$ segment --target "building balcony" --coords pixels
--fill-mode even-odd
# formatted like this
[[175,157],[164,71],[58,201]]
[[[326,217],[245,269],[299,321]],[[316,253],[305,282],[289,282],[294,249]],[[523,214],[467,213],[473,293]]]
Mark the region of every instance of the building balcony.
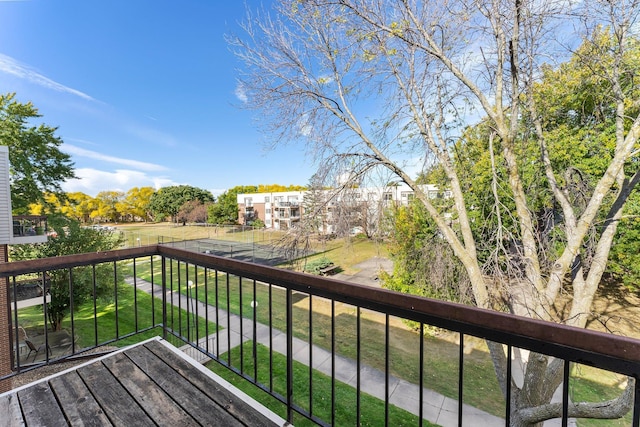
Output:
[[50,289],[50,278],[46,275],[43,280],[42,275],[34,278],[17,281],[9,288],[9,293],[10,303],[15,305],[18,309],[40,305],[51,302]]
[[300,203],[297,201],[277,201],[276,203],[275,201],[275,206],[278,207],[286,208],[289,207],[295,207],[300,206]]
[[[213,385],[193,388],[183,381],[191,381],[186,365],[148,343],[149,336],[162,336],[162,343],[180,349],[206,369],[234,384],[232,402],[255,400],[286,421],[275,421],[275,425],[315,423],[321,425],[422,425],[422,419],[441,425],[510,425],[510,403],[518,381],[508,382],[507,391],[499,390],[485,341],[500,345],[507,361],[501,374],[513,379],[522,354],[530,352],[553,358],[564,365],[558,417],[566,424],[574,407],[569,395],[577,374],[583,367],[596,368],[622,381],[640,376],[640,341],[633,339],[444,302],[336,280],[161,245],[0,264],[0,278],[8,279],[9,290],[26,277],[51,277],[51,288],[69,289],[71,294],[89,289],[83,298],[72,298],[70,310],[61,325],[65,338],[58,340],[48,325],[46,313],[32,308],[22,309],[12,303],[10,343],[0,343],[11,349],[24,349],[22,328],[41,351],[29,354],[16,350],[10,351],[14,373],[0,379],[9,380],[27,371],[56,362],[82,357],[107,345],[124,349],[100,360],[100,367],[78,367],[76,378],[83,377],[82,384],[118,384],[126,390],[101,400],[93,392],[84,390],[105,414],[150,402],[181,402],[180,391],[189,389],[189,398],[200,403],[192,406],[176,404],[194,418],[218,404],[208,391]],[[148,387],[131,379],[157,378],[150,371],[162,367],[167,383],[181,385],[158,390],[159,382],[152,381]],[[446,357],[436,354],[434,339],[423,332],[432,327],[451,338],[436,351],[448,350]],[[640,418],[640,392],[634,385],[635,400],[628,424],[638,425]],[[43,386],[55,394],[59,383],[72,380],[50,380]],[[161,403],[141,411],[163,417]],[[11,393],[0,394],[0,408],[7,402]],[[67,411],[60,399],[55,399],[59,411]],[[435,356],[446,364],[430,363]],[[100,287],[102,296],[92,298]],[[205,381],[194,374],[193,381]],[[43,411],[42,418],[52,413]]]
[[25,244],[46,242],[48,238],[46,234],[47,230],[47,216],[40,216],[26,215],[24,216],[13,216],[12,236],[10,244]]

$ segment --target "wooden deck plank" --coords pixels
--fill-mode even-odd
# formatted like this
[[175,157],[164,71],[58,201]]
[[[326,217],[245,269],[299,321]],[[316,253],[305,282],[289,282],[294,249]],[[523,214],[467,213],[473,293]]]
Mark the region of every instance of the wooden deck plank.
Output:
[[0,427],[80,425],[86,426],[121,425],[149,426],[164,425],[173,426],[205,425],[244,426],[279,426],[287,423],[262,409],[243,393],[235,394],[226,382],[217,382],[214,376],[164,341],[152,340],[117,352],[14,391],[0,395]]
[[162,359],[177,372],[189,381],[203,393],[223,407],[235,417],[245,424],[251,426],[275,426],[276,424],[249,404],[243,401],[237,396],[225,388],[217,384],[210,378],[205,376],[195,367],[173,352],[165,348],[164,345],[157,341],[151,341],[144,344],[147,348]]
[[57,377],[52,378],[49,382],[50,386],[57,397],[62,409],[71,425],[78,426],[108,426],[112,425],[104,412],[80,377],[77,372],[73,371]]
[[67,423],[63,413],[58,404],[53,392],[47,382],[42,382],[17,392],[21,404],[24,420],[27,425],[42,426],[59,426],[66,425]]
[[118,425],[154,426],[156,425],[140,406],[132,399],[127,391],[101,362],[89,364],[78,369],[78,373],[85,383],[89,385],[93,395],[113,424]]
[[126,355],[142,370],[151,378],[174,400],[186,410],[198,422],[202,425],[244,426],[241,422],[228,413],[225,408],[221,406],[204,394],[160,358],[143,346],[138,346],[126,351]]
[[25,425],[22,414],[17,393],[13,393],[0,400],[0,417],[0,427],[21,427]]
[[121,383],[154,421],[160,425],[179,425],[183,427],[193,426],[198,427],[198,423],[168,395],[125,355],[127,353],[118,353],[112,357],[108,358],[103,361],[104,365],[119,379]]

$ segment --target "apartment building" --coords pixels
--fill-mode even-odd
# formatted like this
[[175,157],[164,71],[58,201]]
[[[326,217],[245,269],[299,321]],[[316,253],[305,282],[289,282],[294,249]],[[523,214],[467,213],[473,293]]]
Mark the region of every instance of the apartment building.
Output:
[[[245,193],[237,195],[238,213],[238,223],[249,226],[258,219],[262,221],[267,229],[286,230],[295,227],[305,215],[314,215],[319,232],[326,234],[336,233],[343,227],[349,227],[352,233],[368,232],[377,227],[385,208],[391,205],[407,205],[414,197],[414,191],[406,184],[395,184],[383,187],[348,188],[337,190],[271,192],[267,193]],[[436,185],[427,184],[421,187],[431,199],[451,197],[450,191],[440,191]]]
[[303,209],[302,204],[306,191],[288,191],[286,192],[252,193],[248,194],[238,194],[237,199],[239,216],[238,220],[239,224],[248,225],[259,219],[263,221],[266,228],[271,228],[281,230],[285,230],[295,227],[296,223],[300,221]]

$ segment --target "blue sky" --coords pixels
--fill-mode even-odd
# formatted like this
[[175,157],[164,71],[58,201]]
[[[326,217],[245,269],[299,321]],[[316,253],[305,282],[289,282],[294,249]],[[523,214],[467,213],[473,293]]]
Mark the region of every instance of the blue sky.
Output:
[[[261,184],[306,185],[314,169],[301,146],[289,145],[270,152],[252,120],[255,113],[237,108],[241,103],[235,95],[237,61],[226,45],[223,35],[241,32],[238,25],[245,15],[244,0],[216,1],[112,0],[97,2],[82,0],[38,0],[12,1],[0,0],[0,93],[14,92],[20,102],[32,101],[43,116],[41,122],[59,127],[57,135],[64,140],[62,150],[72,155],[79,179],[64,184],[64,191],[81,191],[93,196],[104,190],[127,190],[133,187],[186,184],[206,189],[216,194],[237,185]],[[250,6],[259,4],[258,0],[247,0]]]

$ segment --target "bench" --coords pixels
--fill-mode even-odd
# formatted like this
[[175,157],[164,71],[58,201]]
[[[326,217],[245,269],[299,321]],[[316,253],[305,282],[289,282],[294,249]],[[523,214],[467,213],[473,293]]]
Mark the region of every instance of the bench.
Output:
[[329,275],[335,274],[339,269],[340,268],[338,265],[332,264],[319,270],[319,274],[324,276]]

